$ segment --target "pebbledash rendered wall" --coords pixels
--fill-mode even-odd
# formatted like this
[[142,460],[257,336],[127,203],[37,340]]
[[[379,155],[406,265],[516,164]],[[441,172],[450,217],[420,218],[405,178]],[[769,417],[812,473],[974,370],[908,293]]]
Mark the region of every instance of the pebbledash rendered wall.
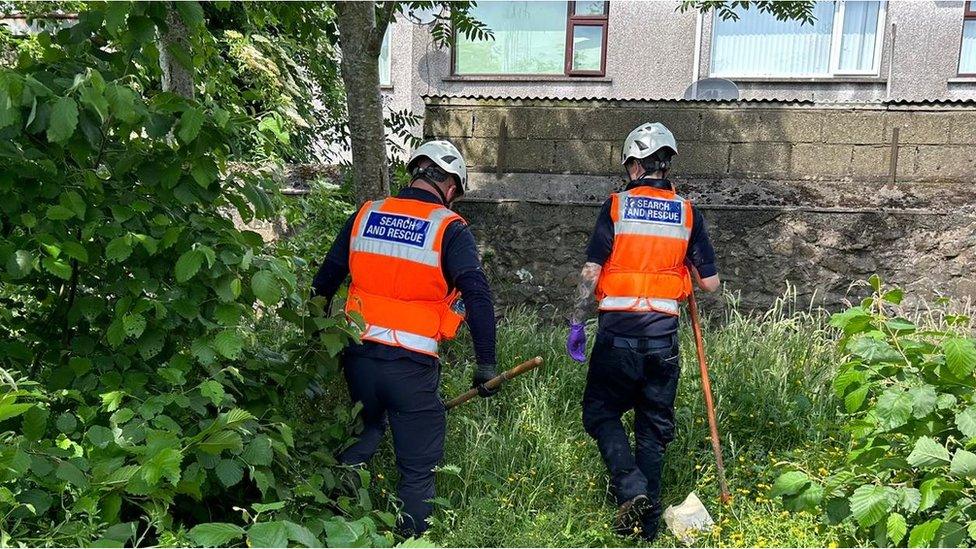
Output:
[[638,101],[427,97],[424,136],[448,138],[458,146],[470,165],[472,189],[458,207],[475,231],[500,302],[552,306],[565,313],[600,204],[610,192],[623,186],[619,146],[629,130],[644,122],[664,122],[677,136],[679,152],[672,175],[680,194],[693,200],[706,217],[726,289],[740,293],[746,307],[766,306],[793,284],[800,297],[835,307],[851,296],[850,282],[875,274],[926,297],[942,294],[969,300],[976,294],[976,103],[898,103],[867,105],[819,105],[801,102],[724,102]]

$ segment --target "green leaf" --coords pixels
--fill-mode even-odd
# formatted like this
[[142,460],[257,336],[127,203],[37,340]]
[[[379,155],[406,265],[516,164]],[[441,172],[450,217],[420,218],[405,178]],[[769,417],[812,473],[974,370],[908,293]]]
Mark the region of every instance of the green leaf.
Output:
[[62,221],[75,217],[75,212],[65,206],[59,205],[53,205],[47,208],[46,218],[53,221]]
[[786,495],[794,495],[800,492],[810,481],[809,477],[804,473],[799,471],[790,471],[780,475],[775,481],[770,492],[770,497],[776,497]]
[[233,453],[237,453],[241,452],[243,445],[240,435],[234,431],[224,430],[211,435],[198,445],[199,449],[204,452],[215,456],[224,450],[228,450]]
[[204,255],[196,249],[192,249],[182,254],[177,261],[175,270],[177,282],[186,282],[198,272],[204,259]]
[[78,110],[75,101],[69,97],[60,97],[55,102],[50,114],[50,121],[47,130],[47,137],[50,142],[59,143],[64,141],[71,137],[77,127],[78,119]]
[[34,267],[34,257],[31,252],[24,250],[18,250],[9,256],[7,261],[6,268],[11,277],[15,279],[22,278],[31,272]]
[[273,453],[270,439],[265,435],[258,435],[251,441],[247,445],[241,457],[244,461],[251,465],[271,465],[273,458]]
[[937,401],[937,394],[935,388],[930,385],[925,385],[920,387],[916,387],[909,390],[909,394],[912,401],[912,410],[913,416],[917,419],[922,419],[936,409]]
[[44,257],[41,262],[42,266],[50,273],[64,280],[70,280],[72,273],[72,267],[67,262],[49,257]]
[[101,395],[101,400],[107,411],[112,412],[118,409],[121,404],[124,392],[118,391],[112,391],[102,394]]
[[851,512],[860,525],[865,528],[872,526],[884,518],[892,506],[892,495],[889,488],[884,486],[868,485],[863,485],[855,489],[850,498]]
[[287,547],[288,539],[288,528],[280,521],[274,521],[270,522],[262,522],[254,524],[248,529],[248,542],[251,547],[265,547],[270,548]]
[[193,178],[199,186],[205,188],[218,177],[219,173],[216,163],[210,157],[200,157],[195,160],[191,169],[191,174]]
[[89,257],[86,248],[78,242],[72,241],[66,241],[61,244],[62,251],[71,258],[77,260],[82,263],[88,263]]
[[58,466],[56,473],[56,477],[69,483],[75,486],[81,490],[86,490],[89,485],[86,475],[76,466],[70,462],[66,461],[62,461]]
[[884,391],[878,399],[874,409],[879,421],[879,425],[886,430],[894,430],[906,424],[911,417],[913,404],[912,398],[909,393],[899,388],[892,387]]
[[77,420],[74,415],[69,412],[65,412],[60,414],[56,421],[56,426],[59,431],[67,435],[73,433],[77,427]]
[[976,346],[972,340],[964,338],[953,337],[948,339],[943,342],[942,347],[945,353],[946,361],[947,366],[952,373],[958,377],[966,377],[972,374],[976,367]]
[[968,522],[967,529],[967,533],[971,539],[976,540],[976,520]]
[[919,547],[929,547],[942,524],[942,519],[933,519],[926,522],[919,524],[912,528],[909,538],[908,547],[912,548]]
[[213,342],[213,346],[219,354],[230,360],[236,360],[240,355],[244,343],[240,335],[235,329],[229,329],[221,332],[216,335]]
[[39,406],[33,406],[24,413],[22,420],[22,433],[26,440],[34,442],[40,440],[47,430],[47,421],[49,414],[48,410]]
[[970,438],[976,437],[976,406],[970,406],[955,416],[955,424],[959,430],[965,437]]
[[35,405],[28,403],[4,403],[0,405],[0,421],[4,421],[11,418],[16,417],[30,410]]
[[141,470],[143,478],[149,486],[155,486],[161,478],[167,478],[174,486],[179,482],[181,475],[181,470],[180,466],[183,457],[180,451],[175,448],[163,448],[155,453],[147,462],[142,465]]
[[186,1],[173,4],[183,21],[189,29],[194,29],[200,26],[204,21],[204,13],[202,8],[197,1]]
[[904,361],[904,357],[893,347],[890,344],[883,340],[863,336],[851,342],[846,349],[851,353],[862,358],[867,363],[871,364],[892,362],[896,363]]
[[304,526],[296,524],[290,521],[282,521],[287,529],[289,539],[306,547],[312,548],[317,547],[322,547],[322,544],[309,529]]
[[235,303],[219,303],[214,310],[214,319],[224,326],[235,326],[239,323],[242,313],[241,308]]
[[277,501],[279,502],[265,503],[256,503],[252,504],[252,508],[255,512],[260,513],[264,513],[270,511],[280,510],[288,503],[284,501]]
[[203,523],[195,526],[189,530],[188,535],[191,540],[197,545],[205,547],[218,547],[227,546],[232,541],[242,537],[246,533],[243,529],[236,525],[228,523]]
[[251,288],[255,296],[267,306],[274,306],[281,300],[281,289],[275,276],[269,271],[259,271],[251,278]]
[[847,394],[844,398],[844,403],[847,413],[851,414],[859,410],[864,403],[870,387],[867,385],[863,385]]
[[119,262],[123,261],[129,257],[133,250],[131,242],[131,237],[127,235],[113,239],[106,247],[105,254],[107,260]]
[[913,513],[917,511],[921,502],[921,493],[918,489],[909,487],[903,487],[897,490],[896,505],[907,513]]
[[140,314],[127,314],[122,317],[123,328],[126,335],[133,338],[140,338],[146,327],[146,319]]
[[916,442],[913,450],[907,458],[908,463],[914,467],[931,467],[945,465],[950,462],[950,456],[947,449],[932,438],[925,436],[921,436]]
[[921,497],[918,508],[919,511],[924,511],[935,505],[946,488],[946,481],[940,477],[935,477],[924,481],[920,486],[920,491]]
[[220,382],[211,379],[201,383],[200,388],[201,395],[209,399],[215,406],[219,406],[224,399],[225,393],[223,386]]
[[905,518],[901,514],[893,513],[888,517],[886,527],[888,539],[896,546],[898,545],[907,533],[907,524]]
[[100,425],[95,425],[90,427],[86,435],[87,439],[98,448],[103,449],[107,447],[110,443],[114,442],[115,438],[111,429]]
[[243,478],[243,469],[239,462],[232,459],[221,459],[217,464],[214,470],[218,478],[223,485],[228,488],[238,484]]
[[844,330],[845,334],[850,335],[862,331],[869,326],[872,318],[862,307],[853,307],[844,311],[832,315],[829,322],[831,326]]
[[959,477],[976,477],[976,454],[963,449],[958,449],[953,456],[950,466],[950,474]]
[[180,121],[180,126],[177,134],[179,138],[184,144],[188,144],[196,138],[200,131],[204,118],[204,114],[201,108],[190,108],[183,112]]

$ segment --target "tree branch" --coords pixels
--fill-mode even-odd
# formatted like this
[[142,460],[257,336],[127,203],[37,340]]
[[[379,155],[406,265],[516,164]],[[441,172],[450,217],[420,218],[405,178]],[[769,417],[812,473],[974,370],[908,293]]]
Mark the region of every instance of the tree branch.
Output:
[[375,26],[370,38],[369,51],[373,56],[378,58],[381,52],[383,40],[386,32],[396,13],[397,2],[390,1],[384,3],[384,7],[376,19]]

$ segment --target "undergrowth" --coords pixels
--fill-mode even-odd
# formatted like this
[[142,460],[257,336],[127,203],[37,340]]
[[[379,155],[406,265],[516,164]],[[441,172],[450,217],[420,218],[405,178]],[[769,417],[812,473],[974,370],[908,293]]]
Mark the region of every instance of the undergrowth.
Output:
[[[837,540],[836,534],[811,514],[793,514],[785,521],[783,508],[767,496],[780,462],[801,460],[816,471],[842,450],[831,437],[836,415],[829,384],[836,367],[834,338],[825,314],[816,309],[798,309],[795,295],[786,295],[764,314],[744,315],[731,303],[725,316],[703,326],[733,504],[720,507],[698,369],[687,319],[683,319],[681,337],[682,375],[676,409],[677,439],[669,446],[663,484],[663,504],[679,504],[690,491],[696,491],[716,520],[715,530],[697,543],[710,546],[825,546]],[[498,358],[502,369],[539,354],[546,360],[543,367],[510,383],[497,397],[468,404],[450,413],[445,461],[438,474],[438,509],[428,538],[443,546],[631,546],[638,540],[618,538],[609,529],[615,510],[606,472],[596,446],[582,429],[580,405],[587,367],[569,360],[564,350],[566,329],[548,325],[527,309],[509,310],[499,325]],[[463,337],[448,347],[444,363],[444,395],[450,397],[465,390],[470,382],[470,341]],[[379,473],[376,489],[385,495],[396,490],[392,447],[388,442],[374,464]],[[660,546],[678,545],[674,537],[664,532],[654,544]]]

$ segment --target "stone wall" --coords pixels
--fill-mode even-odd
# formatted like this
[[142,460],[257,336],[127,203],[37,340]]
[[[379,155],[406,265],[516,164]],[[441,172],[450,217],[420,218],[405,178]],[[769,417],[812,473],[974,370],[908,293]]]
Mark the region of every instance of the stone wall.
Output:
[[720,270],[728,289],[740,293],[746,306],[766,306],[792,283],[800,295],[836,305],[846,299],[851,282],[875,274],[927,296],[939,293],[964,298],[976,298],[976,190],[976,105],[896,104],[865,106],[819,106],[807,103],[743,102],[739,103],[519,100],[428,97],[424,135],[449,138],[458,145],[470,165],[472,190],[458,208],[474,228],[502,302],[567,307],[597,211],[609,192],[621,187],[620,142],[631,129],[644,121],[663,121],[676,135],[680,149],[673,175],[680,193],[692,199],[703,212],[718,253]]

